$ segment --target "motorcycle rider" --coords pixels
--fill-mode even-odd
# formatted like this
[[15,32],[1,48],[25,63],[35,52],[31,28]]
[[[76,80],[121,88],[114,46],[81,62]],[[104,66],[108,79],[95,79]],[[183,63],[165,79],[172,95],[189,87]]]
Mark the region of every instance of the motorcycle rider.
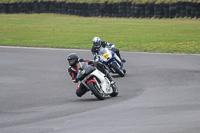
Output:
[[[100,71],[105,74],[108,79],[110,80],[112,86],[115,82],[114,83],[113,79],[109,73],[101,63],[87,60],[81,59],[79,59],[76,53],[72,53],[68,55],[67,58],[68,62],[70,66],[68,69],[68,71],[71,77],[72,77],[72,81],[75,83],[78,83],[78,81],[76,77],[78,72],[78,71],[77,67],[79,62],[87,62],[89,66],[90,65],[91,65],[95,67]],[[77,96],[80,97],[85,94],[88,90],[87,87],[86,87],[81,83],[80,83],[77,88],[76,91]]]
[[102,40],[98,37],[94,37],[92,41],[93,42],[93,46],[91,50],[91,51],[96,59],[96,53],[98,56],[98,53],[101,47],[105,48],[106,46],[111,48],[112,52],[113,50],[115,54],[116,52],[116,54],[124,64],[126,61],[126,60],[121,58],[121,56],[119,52],[119,49],[116,49],[114,44],[103,41],[100,41]]

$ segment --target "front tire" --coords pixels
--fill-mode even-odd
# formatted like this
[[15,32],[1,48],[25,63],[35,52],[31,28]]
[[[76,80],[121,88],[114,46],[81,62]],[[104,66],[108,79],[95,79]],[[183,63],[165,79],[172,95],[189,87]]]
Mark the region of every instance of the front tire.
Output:
[[105,94],[102,89],[98,87],[96,83],[92,82],[91,81],[88,85],[93,94],[100,100],[104,100],[105,98]]
[[112,66],[115,71],[122,77],[124,77],[125,76],[124,72],[120,69],[116,63],[112,63]]

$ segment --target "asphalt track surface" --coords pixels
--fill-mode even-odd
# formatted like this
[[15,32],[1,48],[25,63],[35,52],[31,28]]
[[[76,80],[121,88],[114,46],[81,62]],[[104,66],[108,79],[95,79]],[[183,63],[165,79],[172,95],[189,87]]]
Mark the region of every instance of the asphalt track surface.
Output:
[[127,60],[125,67],[127,70],[127,75],[123,78],[113,75],[119,90],[119,96],[112,98],[108,97],[102,101],[98,100],[89,92],[80,98],[75,95],[76,84],[72,82],[68,74],[68,64],[65,57],[72,52],[76,52],[80,57],[92,59],[92,54],[87,50],[72,50],[52,49],[5,47],[0,47],[0,133],[200,133],[200,55],[172,54],[157,54],[145,53],[121,52],[122,56]]

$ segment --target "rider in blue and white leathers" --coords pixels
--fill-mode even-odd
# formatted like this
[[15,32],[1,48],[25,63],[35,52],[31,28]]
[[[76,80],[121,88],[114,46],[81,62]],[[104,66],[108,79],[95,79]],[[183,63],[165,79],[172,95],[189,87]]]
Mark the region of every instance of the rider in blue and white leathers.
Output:
[[93,42],[93,46],[91,50],[91,52],[92,52],[94,56],[94,60],[97,59],[97,56],[99,53],[100,48],[103,47],[103,48],[107,47],[111,48],[112,52],[113,50],[115,54],[116,52],[116,54],[120,59],[123,63],[127,61],[126,60],[121,58],[119,51],[119,49],[116,49],[114,44],[103,41],[100,41],[102,40],[98,37],[94,37],[92,41]]

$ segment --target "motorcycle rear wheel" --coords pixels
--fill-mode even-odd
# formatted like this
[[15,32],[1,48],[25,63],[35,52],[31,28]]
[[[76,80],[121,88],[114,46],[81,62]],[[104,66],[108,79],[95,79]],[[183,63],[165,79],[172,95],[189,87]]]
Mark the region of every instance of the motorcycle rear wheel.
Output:
[[102,89],[98,87],[96,83],[92,82],[91,81],[88,85],[93,94],[98,98],[96,99],[103,100],[105,99],[105,94]]

